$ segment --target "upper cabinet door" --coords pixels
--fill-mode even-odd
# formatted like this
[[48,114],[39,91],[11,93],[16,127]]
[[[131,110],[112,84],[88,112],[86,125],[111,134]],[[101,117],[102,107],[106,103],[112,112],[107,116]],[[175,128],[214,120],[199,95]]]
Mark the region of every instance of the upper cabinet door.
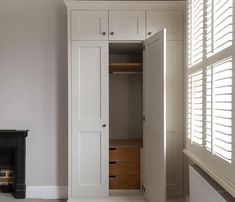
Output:
[[183,11],[173,10],[169,11],[147,11],[146,16],[146,38],[147,38],[158,32],[164,28],[166,28],[166,36],[167,34],[166,40],[183,40],[184,32],[184,28]]
[[72,40],[108,40],[108,11],[72,11],[71,18],[71,28]]
[[110,11],[109,14],[109,40],[144,40],[145,38],[145,11]]

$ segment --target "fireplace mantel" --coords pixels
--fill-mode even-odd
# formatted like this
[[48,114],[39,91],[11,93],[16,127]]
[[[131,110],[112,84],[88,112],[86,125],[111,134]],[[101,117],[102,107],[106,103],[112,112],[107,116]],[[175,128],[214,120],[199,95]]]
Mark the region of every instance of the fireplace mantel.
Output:
[[28,130],[0,130],[0,149],[10,149],[15,152],[14,153],[14,179],[13,190],[15,198],[25,198],[26,187],[25,182],[25,164],[26,144],[26,138],[28,134]]

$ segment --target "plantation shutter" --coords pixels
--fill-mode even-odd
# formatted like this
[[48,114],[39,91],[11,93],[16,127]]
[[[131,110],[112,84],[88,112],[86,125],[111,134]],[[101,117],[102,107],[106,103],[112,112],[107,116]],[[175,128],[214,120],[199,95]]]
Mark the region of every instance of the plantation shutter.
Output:
[[189,101],[190,106],[189,113],[190,113],[188,119],[189,123],[188,124],[190,132],[189,131],[191,138],[191,142],[198,143],[196,144],[202,145],[203,141],[203,135],[202,137],[203,127],[203,115],[202,111],[203,97],[203,91],[202,74],[202,70],[191,75],[190,76],[190,84],[188,94],[189,92],[190,99],[190,103]]
[[[207,56],[209,56],[222,50],[232,45],[233,25],[233,0],[207,0],[206,3],[206,23],[207,51]],[[202,2],[204,1],[199,1]]]
[[233,71],[234,67],[233,58],[233,50],[235,50],[233,42],[233,19],[234,17],[233,0],[189,0],[187,12],[188,13],[187,26],[187,59],[186,82],[187,86],[186,123],[187,140],[186,147],[186,151],[188,151],[198,159],[206,164],[210,168],[233,183],[234,187],[229,189],[227,185],[225,186],[235,198],[235,159],[234,155],[235,143],[233,132],[233,86]]
[[212,114],[213,120],[212,118],[213,142],[212,148],[213,153],[219,156],[230,163],[232,159],[232,120],[232,59],[230,58],[211,66],[213,71],[212,78],[213,76],[212,83],[213,86],[212,91],[212,104],[213,102],[212,110]]
[[195,64],[201,61],[202,61],[203,55],[203,1],[192,1],[190,5],[189,3],[188,20],[188,46],[189,44],[188,52],[188,56],[190,56],[188,62],[188,67],[190,67]]

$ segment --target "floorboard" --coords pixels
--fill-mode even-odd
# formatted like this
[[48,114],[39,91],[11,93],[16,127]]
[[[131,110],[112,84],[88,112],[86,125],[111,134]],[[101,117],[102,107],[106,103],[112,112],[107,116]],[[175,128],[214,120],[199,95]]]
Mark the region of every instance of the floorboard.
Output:
[[[57,200],[41,199],[16,199],[10,194],[8,194],[0,193],[0,202],[65,202],[68,200]],[[118,197],[116,198],[120,198],[124,199],[120,201],[127,202],[146,202],[142,199],[137,197],[128,197],[130,198],[124,197]],[[167,202],[186,202],[185,200],[181,199],[169,199],[171,200],[167,200]],[[119,201],[121,200],[116,200]]]

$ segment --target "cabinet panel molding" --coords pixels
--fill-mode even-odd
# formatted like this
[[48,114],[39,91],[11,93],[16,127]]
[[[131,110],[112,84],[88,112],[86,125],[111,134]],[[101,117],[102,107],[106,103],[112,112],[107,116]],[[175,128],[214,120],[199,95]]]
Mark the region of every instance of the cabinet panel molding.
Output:
[[109,39],[112,40],[144,40],[145,38],[145,11],[109,11]]
[[72,40],[108,40],[108,11],[72,11],[71,14],[71,34]]
[[[71,148],[71,159],[69,159],[70,170],[69,189],[69,198],[73,197],[90,196],[108,196],[108,166],[109,168],[108,149],[109,141],[108,134],[108,87],[107,83],[108,79],[108,46],[107,42],[97,41],[72,41],[72,62],[71,81],[72,85],[71,94],[71,137],[70,142]],[[102,127],[105,123],[107,127]]]

